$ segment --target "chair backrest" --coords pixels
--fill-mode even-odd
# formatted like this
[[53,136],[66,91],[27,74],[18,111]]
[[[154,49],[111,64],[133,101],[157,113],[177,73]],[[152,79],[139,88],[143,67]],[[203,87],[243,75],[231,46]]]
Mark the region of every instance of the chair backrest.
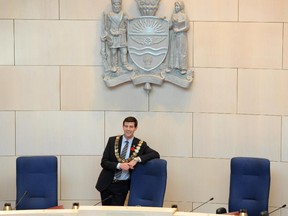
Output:
[[52,207],[58,205],[57,189],[57,157],[53,156],[25,156],[21,157],[18,157],[16,161],[16,209],[43,209]]
[[260,158],[236,157],[231,159],[231,172],[230,181],[229,206],[229,212],[239,211],[241,209],[246,209],[249,216],[259,216],[261,211],[268,211],[268,206],[270,186],[270,162],[268,159]]
[[158,207],[162,207],[164,199],[166,189],[167,175],[167,161],[162,159],[153,159],[144,164],[139,163],[131,173],[131,180],[130,193],[128,202],[128,206],[141,206]]

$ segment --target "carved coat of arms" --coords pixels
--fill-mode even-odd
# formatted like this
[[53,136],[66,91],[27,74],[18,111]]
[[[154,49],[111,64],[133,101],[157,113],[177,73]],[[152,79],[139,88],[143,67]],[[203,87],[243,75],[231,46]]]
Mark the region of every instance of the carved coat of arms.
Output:
[[135,85],[143,84],[145,90],[149,93],[153,84],[160,85],[165,81],[170,82],[183,88],[188,88],[192,82],[193,78],[193,71],[187,67],[188,61],[187,32],[189,29],[189,22],[184,11],[184,5],[182,1],[176,1],[174,5],[176,9],[169,20],[155,16],[159,5],[159,0],[136,0],[141,16],[136,18],[130,19],[122,10],[122,0],[111,0],[112,7],[112,11],[103,14],[102,22],[101,51],[104,68],[104,72],[103,79],[108,87],[112,87],[130,81]]

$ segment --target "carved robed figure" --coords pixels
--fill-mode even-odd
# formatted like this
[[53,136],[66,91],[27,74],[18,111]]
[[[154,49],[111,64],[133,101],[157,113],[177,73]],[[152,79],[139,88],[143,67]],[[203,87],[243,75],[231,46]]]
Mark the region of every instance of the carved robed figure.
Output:
[[184,12],[184,3],[181,1],[176,1],[175,4],[175,12],[172,14],[170,22],[171,24],[170,45],[169,66],[167,72],[169,72],[173,69],[175,69],[180,70],[181,74],[185,74],[187,73],[188,65],[188,58],[187,60],[188,52],[187,32],[189,29],[189,22],[185,13]]

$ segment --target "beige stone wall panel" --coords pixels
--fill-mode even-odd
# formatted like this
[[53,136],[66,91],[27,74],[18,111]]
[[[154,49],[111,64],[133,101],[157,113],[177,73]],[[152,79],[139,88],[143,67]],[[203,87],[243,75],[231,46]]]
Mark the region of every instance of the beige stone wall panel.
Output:
[[239,0],[239,21],[245,21],[266,22],[287,22],[288,20],[288,16],[287,12],[288,8],[288,4],[287,0]]
[[1,177],[1,181],[2,187],[0,187],[0,203],[3,207],[5,202],[10,202],[12,206],[14,206],[14,202],[16,198],[16,158],[15,156],[11,157],[0,157],[0,172],[2,173]]
[[[202,203],[212,197],[216,198],[209,204],[216,203],[222,203],[228,200],[229,185],[230,167],[230,160],[221,160],[198,158],[182,158],[172,157],[170,158],[165,158],[168,162],[168,173],[173,173],[173,175],[168,175],[167,186],[168,190],[166,190],[165,199],[168,200],[181,200],[197,202],[199,199]],[[198,212],[208,212],[201,208]],[[209,213],[210,212],[216,212],[215,208],[214,211],[210,209]],[[213,181],[210,181],[212,177]]]
[[[101,156],[61,156],[61,174],[60,178],[61,192],[61,199],[66,200],[75,200],[75,202],[81,201],[80,204],[81,206],[82,200],[93,200],[94,204],[89,204],[93,206],[96,202],[96,199],[100,200],[100,194],[95,188],[96,183],[98,176],[102,169],[100,165],[101,161]],[[84,182],[86,183],[79,186],[80,182]]]
[[59,0],[0,0],[0,19],[58,19],[59,17],[59,6],[58,4]]
[[[194,68],[194,79],[190,88],[186,89],[183,89],[168,83],[161,87],[157,87],[150,95],[150,111],[161,111],[184,112],[208,112],[231,113],[235,113],[237,104],[237,70],[233,69],[200,68]],[[166,94],[166,98],[162,96]]]
[[190,20],[197,21],[237,21],[238,19],[238,0],[190,0],[190,4],[188,4],[189,9],[188,13]]
[[283,69],[288,69],[288,26],[285,22],[284,24],[283,39]]
[[17,112],[16,119],[16,141],[17,145],[16,152],[17,155],[62,155],[102,155],[104,148],[104,116],[103,112],[89,112],[85,111],[81,112],[61,112],[57,111],[53,112],[47,111],[30,112]]
[[51,20],[47,21],[43,20],[17,20],[15,23],[15,59],[16,65],[101,65],[102,63],[101,57],[99,53],[100,51],[100,21],[61,21]]
[[249,70],[239,70],[238,77],[238,112],[248,114],[288,115],[288,104],[287,100],[288,94],[288,85],[287,87],[288,79],[288,71],[284,70]]
[[271,160],[278,161],[281,159],[279,154],[281,145],[281,117],[277,116],[240,115],[210,114],[193,114],[193,157],[208,158],[229,158],[237,156],[260,157],[267,158]]
[[194,67],[228,67],[251,68],[261,68],[282,69],[282,39],[283,25],[276,23],[229,23],[221,22],[223,23],[209,22],[196,22],[194,25]]
[[14,63],[14,53],[13,28],[13,21],[11,20],[0,20],[0,33],[1,31],[0,38],[0,65],[13,65]]
[[0,110],[60,110],[59,97],[59,67],[25,66],[0,66]]
[[[1,111],[0,114],[0,150],[1,148],[0,155],[2,156],[6,156],[10,155],[11,156],[15,155],[15,144],[16,146],[15,139],[15,112],[5,111]],[[1,201],[1,197],[0,199]]]
[[281,158],[283,162],[288,162],[288,118],[287,116],[283,116],[282,119],[282,143],[281,154]]
[[103,67],[94,67],[68,66],[66,67],[61,67],[61,110],[106,110],[147,111],[148,108],[147,103],[147,95],[142,86],[135,87],[131,81],[112,88],[108,88],[103,80]]
[[[269,200],[269,205],[274,207],[271,207],[272,211],[273,210],[283,205],[288,198],[288,189],[286,188],[288,176],[288,172],[284,172],[288,169],[288,163],[274,162],[272,160],[271,165],[271,182]],[[287,208],[281,210],[281,215],[286,214],[287,212]]]

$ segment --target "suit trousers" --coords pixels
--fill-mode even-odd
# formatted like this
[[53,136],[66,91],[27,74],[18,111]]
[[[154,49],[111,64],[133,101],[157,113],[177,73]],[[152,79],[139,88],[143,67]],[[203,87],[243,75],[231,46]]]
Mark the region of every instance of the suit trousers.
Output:
[[125,180],[127,181],[116,181],[111,183],[109,187],[100,193],[101,195],[102,204],[103,206],[107,205],[118,206],[124,206],[127,195],[130,188],[130,180]]

